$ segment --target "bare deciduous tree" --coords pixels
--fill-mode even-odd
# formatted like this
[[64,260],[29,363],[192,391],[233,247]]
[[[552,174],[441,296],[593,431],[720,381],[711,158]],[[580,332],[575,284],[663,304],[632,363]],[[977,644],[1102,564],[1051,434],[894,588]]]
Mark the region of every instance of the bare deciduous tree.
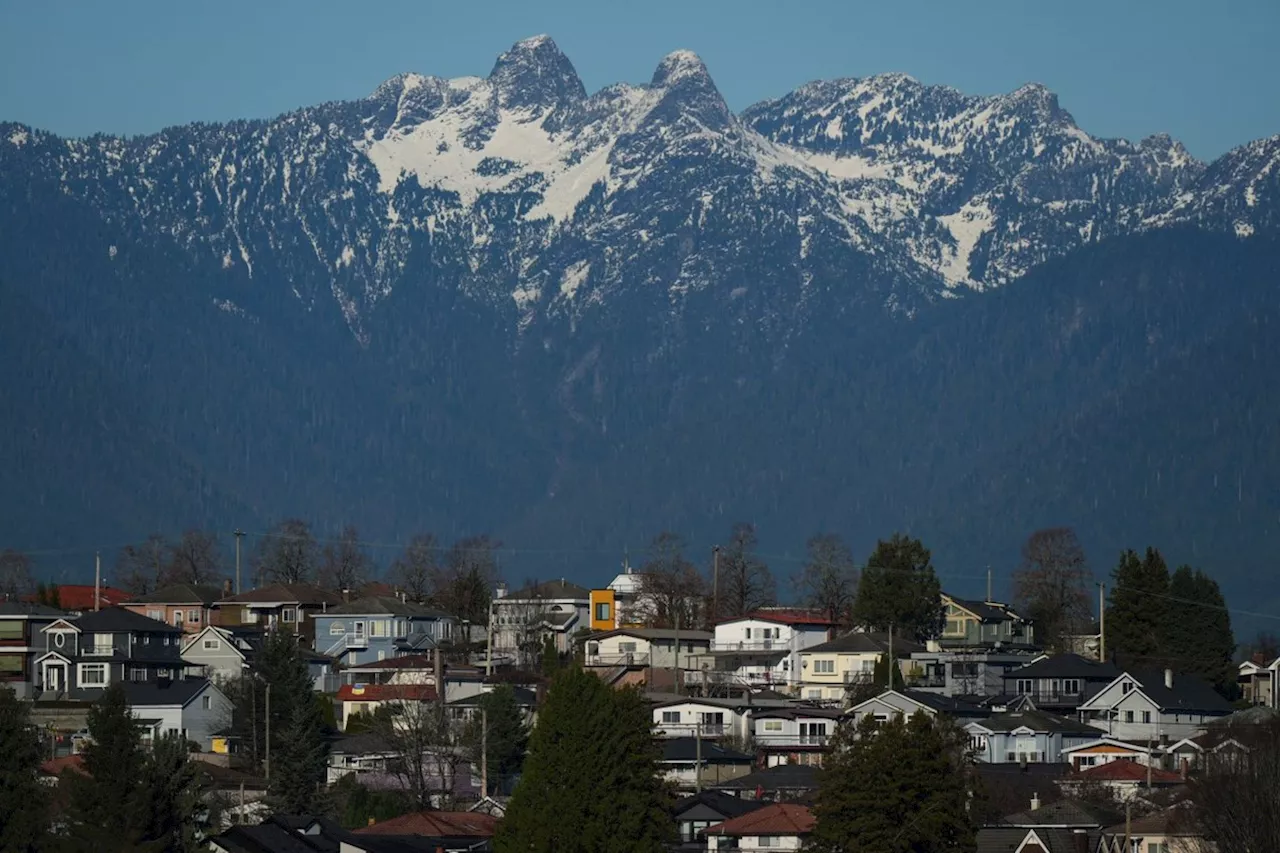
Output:
[[1091,621],[1088,586],[1092,578],[1082,547],[1074,531],[1069,528],[1050,528],[1037,531],[1030,536],[1023,547],[1022,563],[1013,578],[1015,602],[1033,622],[1040,642],[1060,652],[1070,651],[1070,637],[1083,633]]
[[179,540],[168,547],[168,558],[162,574],[162,583],[211,584],[219,582],[223,576],[221,555],[215,534],[195,529],[189,529],[183,533]]
[[137,597],[154,591],[163,582],[170,558],[170,548],[167,539],[159,533],[153,533],[144,542],[124,546],[117,554],[114,571],[114,584]]
[[295,518],[281,521],[259,539],[252,562],[259,583],[270,582],[293,584],[310,582],[315,576],[317,560],[317,547],[308,522]]
[[649,558],[642,568],[639,599],[634,613],[628,614],[627,618],[647,623],[655,627],[673,627],[678,619],[680,625],[689,628],[700,624],[702,617],[701,611],[705,593],[705,583],[694,564],[684,556],[684,542],[677,534],[665,531],[655,536],[649,547]]
[[375,714],[373,730],[387,746],[393,757],[386,768],[399,782],[417,810],[436,808],[450,810],[457,805],[457,785],[460,772],[471,765],[470,756],[474,753],[473,728],[464,720],[451,718],[443,702],[435,700],[432,689],[414,685],[404,685],[399,688],[402,695],[383,706],[388,712]]
[[719,617],[741,617],[759,608],[776,603],[776,585],[768,566],[756,556],[757,539],[754,525],[740,522],[733,525],[728,543],[721,548],[719,559]]
[[1206,750],[1203,756],[1203,766],[1189,778],[1189,799],[1193,805],[1183,813],[1183,829],[1198,833],[1215,845],[1212,849],[1223,851],[1263,851],[1280,850],[1280,812],[1276,808],[1276,792],[1280,790],[1280,722],[1272,721],[1263,724],[1231,726],[1230,733],[1243,749],[1228,743],[1218,750]]
[[410,541],[402,554],[396,557],[391,566],[390,575],[391,581],[402,589],[409,600],[418,603],[426,603],[431,597],[440,573],[439,546],[435,537],[430,534],[417,534]]
[[372,562],[360,543],[358,532],[354,526],[349,525],[344,527],[338,541],[326,543],[322,551],[321,564],[318,577],[320,585],[335,591],[355,590],[370,577]]
[[442,571],[433,583],[432,601],[439,607],[454,616],[475,625],[487,625],[491,595],[499,579],[499,572],[495,553],[500,544],[486,535],[462,538],[449,549]]
[[6,549],[0,552],[0,598],[15,598],[30,593],[34,587],[31,560],[25,553],[12,549]]
[[851,551],[842,538],[833,534],[817,534],[807,541],[808,558],[797,579],[797,584],[809,606],[819,609],[834,624],[843,629],[852,624],[852,608],[856,597],[858,581],[857,567]]

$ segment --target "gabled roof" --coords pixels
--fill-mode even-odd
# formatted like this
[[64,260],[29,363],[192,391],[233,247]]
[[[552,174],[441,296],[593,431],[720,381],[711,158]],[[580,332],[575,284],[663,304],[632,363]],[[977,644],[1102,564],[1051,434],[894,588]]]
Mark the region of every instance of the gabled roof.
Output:
[[87,775],[84,766],[83,754],[74,754],[67,756],[45,760],[39,765],[40,772],[48,776],[59,777],[65,771],[69,770],[80,774]]
[[411,618],[436,619],[451,618],[448,613],[411,602],[402,601],[394,596],[369,595],[352,601],[328,608],[325,615],[393,615]]
[[210,635],[225,644],[223,648],[233,651],[243,659],[247,659],[249,651],[241,646],[242,640],[219,626],[205,625],[200,631],[185,638],[181,649],[184,655],[193,650],[203,651],[202,644],[205,637]]
[[678,631],[668,628],[620,628],[591,635],[588,640],[599,640],[615,636],[624,636],[635,637],[647,640],[673,640],[677,637],[682,641],[709,641],[714,637],[713,632],[682,629]]
[[86,612],[75,620],[74,625],[83,633],[104,633],[127,632],[181,634],[182,629],[145,616],[119,606],[115,606],[97,611]]
[[[68,611],[91,611],[95,605],[95,585],[62,584],[48,589],[51,596],[56,589],[59,606]],[[99,600],[101,607],[108,607],[125,602],[130,598],[130,594],[124,590],[107,586],[101,586]],[[34,601],[36,596],[31,595],[22,597],[27,601]]]
[[722,625],[745,621],[761,621],[794,626],[807,626],[832,627],[835,623],[826,617],[813,611],[785,609],[778,609],[757,610],[740,616],[720,620],[716,625]]
[[740,837],[748,835],[757,836],[805,836],[811,832],[816,822],[813,813],[807,806],[791,803],[774,803],[707,828],[705,832],[709,835]]
[[838,719],[842,717],[844,712],[838,709],[830,708],[806,707],[788,707],[757,710],[752,714],[752,719]]
[[766,792],[783,791],[812,791],[817,789],[817,780],[819,768],[810,765],[796,764],[785,764],[753,772],[741,777],[715,784],[716,788],[722,790],[734,790],[753,791],[759,788]]
[[969,728],[981,728],[991,732],[1013,732],[1023,728],[1038,733],[1058,733],[1068,735],[1078,735],[1096,738],[1099,733],[1098,729],[1077,721],[1034,709],[997,714],[984,720],[975,721],[969,724]]
[[453,838],[488,838],[494,835],[498,821],[496,817],[480,812],[420,811],[386,820],[355,830],[354,835],[369,835],[423,836]]
[[207,689],[215,689],[208,678],[197,678],[150,682],[122,682],[128,703],[133,708],[145,707],[168,706],[184,707]]
[[148,594],[128,600],[125,604],[166,604],[181,605],[194,604],[209,605],[223,597],[224,590],[216,585],[203,585],[180,583],[166,586]]
[[1202,711],[1226,715],[1234,710],[1232,704],[1220,696],[1209,683],[1194,675],[1174,675],[1172,687],[1166,687],[1164,672],[1142,670],[1133,672],[1132,676],[1141,686],[1141,691],[1162,710],[1177,711]]
[[[800,654],[823,653],[887,653],[890,647],[889,636],[886,632],[864,632],[854,631],[843,635],[832,640],[801,650]],[[925,646],[905,638],[894,636],[891,641],[894,654],[908,654],[924,650]]]
[[942,597],[957,606],[967,611],[984,622],[1014,620],[1020,620],[1023,618],[1009,606],[1003,603],[964,599],[943,592]]
[[739,797],[720,790],[705,790],[694,795],[678,799],[672,807],[672,816],[676,818],[693,808],[700,805],[728,819],[740,816],[764,807],[769,804],[763,801]]
[[1075,774],[1073,778],[1081,780],[1113,782],[1146,782],[1149,773],[1152,784],[1180,784],[1183,780],[1180,774],[1153,767],[1149,768],[1135,761],[1123,760],[1115,760],[1081,770]]
[[1036,809],[1019,812],[1002,818],[1000,823],[1007,826],[1034,827],[1099,828],[1112,822],[1119,815],[1114,810],[1080,800],[1066,799],[1040,806]]
[[427,702],[436,700],[437,692],[433,686],[424,685],[374,684],[341,685],[336,697],[338,702],[364,702],[409,701]]
[[311,584],[294,584],[272,583],[218,600],[218,604],[233,604],[237,603],[256,604],[293,603],[309,606],[318,606],[325,605],[332,607],[342,604],[341,595]]
[[1121,671],[1113,663],[1093,661],[1076,654],[1061,654],[1044,657],[1024,667],[1005,673],[1005,679],[1073,678],[1102,681],[1110,681],[1120,675]]
[[544,582],[529,586],[511,593],[503,598],[496,599],[495,603],[506,601],[559,600],[575,600],[590,601],[590,590],[582,586],[559,579]]
[[[659,760],[665,763],[683,763],[697,761],[698,745],[694,737],[678,737],[662,740],[662,756]],[[723,747],[713,741],[703,739],[701,745],[701,758],[704,764],[750,764],[754,762],[754,756]]]
[[1099,737],[1095,740],[1069,747],[1064,747],[1060,752],[1065,756],[1081,751],[1089,750],[1102,746],[1109,746],[1121,750],[1125,750],[1144,755],[1150,753],[1150,748],[1147,744],[1131,742],[1107,736],[1099,731]]
[[0,618],[46,617],[51,618],[61,618],[67,616],[64,611],[51,607],[32,602],[20,601],[0,601]]
[[1154,813],[1132,819],[1127,827],[1124,823],[1117,823],[1104,830],[1109,834],[1124,835],[1127,831],[1131,836],[1160,835],[1168,835],[1190,837],[1198,837],[1202,835],[1189,825],[1188,816],[1178,813],[1183,807],[1176,806]]

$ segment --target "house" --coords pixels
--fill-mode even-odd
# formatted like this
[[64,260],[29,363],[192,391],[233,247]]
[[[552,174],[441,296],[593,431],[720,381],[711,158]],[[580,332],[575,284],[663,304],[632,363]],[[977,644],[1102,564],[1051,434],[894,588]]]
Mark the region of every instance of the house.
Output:
[[1065,761],[1062,749],[1093,742],[1097,739],[1097,730],[1080,722],[1038,710],[1031,709],[998,714],[983,720],[970,721],[964,727],[969,736],[971,749],[976,761],[991,763],[1057,763]]
[[232,701],[207,678],[164,680],[149,682],[125,682],[123,686],[131,712],[143,725],[143,739],[150,739],[165,735],[179,734],[189,742],[197,745],[200,752],[210,752],[214,734],[227,728],[232,718]]
[[1116,761],[1130,761],[1144,766],[1150,762],[1159,762],[1159,751],[1154,744],[1134,743],[1108,737],[1103,737],[1072,746],[1064,746],[1060,752],[1062,760],[1070,764],[1074,770],[1078,771]]
[[1042,806],[1038,797],[1032,797],[1030,810],[1006,816],[997,823],[983,827],[977,832],[977,849],[983,853],[1092,853],[1097,850],[1102,836],[1102,827],[1114,821],[1117,816],[1115,811],[1070,798]]
[[[1218,849],[1203,834],[1195,829],[1192,816],[1185,805],[1177,805],[1146,816],[1134,818],[1126,824],[1118,823],[1103,830],[1101,844],[1097,849],[1099,853],[1128,853],[1135,850],[1145,853],[1205,853]],[[1126,839],[1129,845],[1126,850]]]
[[19,699],[31,699],[43,685],[40,669],[36,664],[37,659],[45,650],[43,628],[67,616],[62,611],[32,602],[4,601],[0,603],[0,683],[13,689]]
[[716,789],[746,799],[784,801],[810,801],[817,791],[819,768],[812,765],[786,764],[755,771],[744,776],[716,785]]
[[942,646],[948,648],[1016,647],[1034,648],[1034,633],[1032,623],[1015,612],[1011,606],[999,602],[967,600],[943,593],[941,597],[944,610],[945,622],[939,639]]
[[[327,773],[327,783],[333,784],[348,776],[353,776],[363,785],[372,790],[405,791],[407,780],[403,773],[405,756],[401,749],[389,743],[374,731],[338,738],[331,743]],[[441,795],[447,792],[454,801],[473,801],[480,798],[480,779],[470,761],[455,747],[426,747],[423,751],[422,767],[427,778],[423,780],[435,805],[445,798]]]
[[355,830],[354,836],[387,836],[423,838],[423,848],[431,849],[427,845],[435,845],[435,849],[454,850],[472,850],[491,839],[497,830],[498,818],[488,814],[470,811],[419,811],[371,824]]
[[834,709],[796,707],[756,711],[752,716],[753,739],[766,766],[776,766],[780,764],[812,764],[820,766],[829,741],[842,717],[842,712]]
[[1075,714],[1080,705],[1092,698],[1122,673],[1113,663],[1095,661],[1076,654],[1043,655],[1022,667],[1004,674],[1003,692],[1029,697],[1037,708],[1061,714]]
[[1243,700],[1251,705],[1277,708],[1276,674],[1280,664],[1280,657],[1268,662],[1260,656],[1239,664],[1237,680]]
[[[618,667],[635,668],[680,669],[683,681],[686,685],[700,681],[699,663],[709,651],[712,634],[706,631],[653,628],[622,628],[588,636],[584,649],[584,664],[588,667],[614,668]],[[676,646],[678,641],[680,649],[677,654]]]
[[[114,587],[76,584],[61,584],[48,587],[46,593],[48,600],[62,610],[74,615],[123,604],[132,597],[128,592]],[[20,600],[31,603],[38,603],[35,595],[25,595]]]
[[189,634],[200,633],[205,626],[212,624],[213,604],[231,593],[229,581],[225,586],[189,584],[173,584],[125,602],[121,606],[131,611],[155,620],[171,624]]
[[662,754],[658,762],[665,778],[681,790],[693,791],[701,780],[701,787],[711,787],[746,775],[754,769],[755,756],[724,747],[712,740],[703,740],[693,737],[678,737],[662,740]]
[[1176,678],[1172,670],[1166,669],[1163,673],[1148,671],[1124,672],[1078,708],[1082,720],[1116,738],[1134,741],[1158,741],[1163,736],[1171,740],[1178,740],[1196,733],[1207,724],[1232,713],[1233,707],[1206,682],[1198,677],[1185,675]]
[[1163,748],[1166,768],[1182,772],[1203,766],[1207,757],[1220,756],[1226,758],[1239,753],[1248,751],[1248,746],[1243,742],[1249,738],[1245,733],[1233,727],[1214,725],[1201,733],[1181,740]]
[[813,612],[781,609],[766,609],[716,624],[708,653],[699,664],[705,671],[704,680],[712,684],[728,683],[748,686],[776,688],[794,692],[800,688],[802,678],[800,652],[829,641],[833,625],[830,620]]
[[492,653],[524,665],[540,657],[545,636],[553,637],[557,651],[564,653],[571,651],[570,637],[578,628],[590,626],[590,590],[561,579],[532,585],[508,595],[505,586],[499,585],[497,593],[490,606],[490,629],[492,633]]
[[363,853],[359,848],[350,846],[348,842],[353,836],[334,822],[324,818],[318,818],[272,815],[260,824],[233,826],[209,839],[209,849],[214,853],[286,853]]
[[910,689],[932,692],[947,696],[993,696],[1006,694],[1004,682],[1007,673],[1023,668],[1034,658],[1033,652],[1027,649],[993,646],[945,646],[932,640],[923,651],[912,652],[909,663],[904,664],[905,682]]
[[647,694],[646,698],[651,700],[655,734],[660,737],[680,737],[698,734],[705,738],[730,737],[745,738],[751,733],[750,716],[755,709],[786,707],[788,702],[776,700],[754,700],[749,696],[744,698],[692,697],[663,694]]
[[345,684],[340,686],[335,698],[339,711],[338,722],[345,728],[352,715],[357,713],[372,714],[385,703],[397,708],[407,703],[424,703],[437,701],[438,695],[435,688],[427,685],[373,684]]
[[330,656],[343,666],[352,666],[415,653],[430,652],[439,643],[454,640],[457,621],[448,614],[392,596],[372,596],[332,607],[314,616],[316,650]]
[[675,850],[681,853],[696,853],[705,849],[705,839],[701,834],[705,829],[764,807],[767,803],[737,797],[720,790],[710,789],[677,800],[672,809],[672,817],[678,828],[679,843]]
[[208,677],[219,683],[242,676],[249,668],[252,657],[261,647],[262,629],[229,628],[207,625],[198,632],[184,637],[181,654],[187,674]]
[[34,661],[40,672],[42,689],[38,698],[42,700],[63,698],[93,700],[113,681],[146,682],[178,678],[183,668],[180,642],[182,633],[180,629],[119,607],[88,612],[75,619],[59,619],[46,625],[41,632],[44,636],[44,652]]
[[1186,780],[1181,774],[1150,766],[1145,766],[1133,761],[1118,760],[1081,770],[1059,783],[1061,789],[1068,794],[1078,793],[1092,786],[1101,786],[1109,789],[1114,798],[1122,802],[1131,800],[1155,787],[1169,788],[1183,784]]
[[810,700],[842,701],[852,687],[868,684],[873,680],[876,666],[884,655],[905,656],[924,649],[920,644],[900,637],[890,637],[887,633],[855,631],[800,651],[800,696]]
[[707,840],[707,851],[734,851],[738,853],[768,853],[779,850],[799,851],[813,829],[816,820],[808,806],[794,803],[773,803],[707,828],[703,833]]
[[968,721],[984,719],[990,714],[989,710],[978,705],[956,698],[914,690],[887,690],[848,709],[844,714],[856,725],[861,723],[864,718],[871,717],[882,722],[898,717],[908,719],[918,712],[931,717],[939,713],[943,713],[955,719],[962,724]]
[[315,636],[314,616],[343,603],[340,595],[310,584],[293,584],[273,583],[220,599],[214,603],[213,619],[219,626],[231,628],[244,627],[257,627],[267,630],[286,628],[305,638],[309,644],[314,644]]

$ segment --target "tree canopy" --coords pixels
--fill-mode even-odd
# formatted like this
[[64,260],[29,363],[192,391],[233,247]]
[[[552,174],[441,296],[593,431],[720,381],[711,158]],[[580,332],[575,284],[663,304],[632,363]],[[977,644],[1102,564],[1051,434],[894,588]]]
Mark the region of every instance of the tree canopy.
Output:
[[944,620],[940,584],[931,561],[931,553],[920,540],[896,532],[889,540],[880,540],[863,568],[853,611],[854,621],[869,630],[894,632],[922,642],[940,634]]

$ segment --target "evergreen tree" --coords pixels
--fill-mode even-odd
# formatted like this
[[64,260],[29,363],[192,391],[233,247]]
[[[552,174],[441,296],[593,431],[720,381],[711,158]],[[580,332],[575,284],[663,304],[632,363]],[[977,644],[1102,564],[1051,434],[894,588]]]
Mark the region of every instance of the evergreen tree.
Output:
[[189,757],[188,744],[179,734],[163,736],[156,741],[146,759],[141,785],[145,811],[149,823],[146,830],[147,837],[154,840],[156,849],[169,853],[192,853],[205,849],[212,825],[203,798],[206,793],[206,784],[198,769]]
[[814,810],[816,823],[807,849],[823,853],[950,853],[974,850],[975,832],[967,809],[972,785],[962,734],[946,718],[931,718],[919,713],[908,722],[898,718],[882,724],[866,717],[858,727],[846,724],[838,728],[824,766]]
[[290,814],[313,814],[324,810],[323,784],[326,774],[328,746],[324,738],[323,723],[318,705],[313,701],[300,701],[292,704],[286,724],[280,732],[279,745],[273,744],[268,795],[273,805],[278,811]]
[[1131,550],[1124,551],[1113,573],[1113,584],[1110,591],[1106,622],[1106,642],[1108,650],[1123,668],[1160,668],[1169,660],[1166,645],[1169,605],[1169,572],[1158,550],[1148,547],[1143,558]]
[[491,790],[500,790],[504,782],[521,772],[528,746],[530,733],[523,713],[516,701],[514,690],[510,684],[499,684],[492,691],[479,696],[478,703],[483,714],[476,716],[474,722],[476,726],[487,724],[487,738],[482,737],[478,728],[469,739],[476,749],[475,762],[479,767],[481,742],[487,740],[487,768]]
[[34,853],[45,845],[49,817],[46,790],[36,774],[42,758],[40,738],[30,719],[30,704],[19,700],[11,687],[0,687],[0,853]]
[[1236,672],[1233,662],[1236,646],[1225,601],[1216,581],[1201,571],[1183,565],[1170,577],[1166,644],[1171,665],[1181,673],[1196,675],[1206,680],[1227,698],[1234,698],[1236,690]]
[[931,561],[931,552],[918,540],[896,533],[888,540],[879,541],[862,572],[853,611],[854,621],[869,630],[893,632],[922,642],[937,636],[941,631],[944,619],[940,585]]
[[123,688],[118,681],[107,688],[88,713],[89,744],[83,752],[84,775],[69,775],[70,795],[65,829],[67,849],[76,853],[94,851],[129,853],[147,850],[162,850],[163,846],[148,844],[149,816],[147,812],[148,792],[142,782],[146,765],[146,757],[142,749],[138,724],[131,714]]
[[651,731],[651,713],[635,689],[615,691],[598,678],[573,665],[560,671],[554,680],[532,736],[523,775],[494,840],[496,853],[646,853],[663,851],[673,832],[667,811],[670,795],[658,772],[659,747]]

